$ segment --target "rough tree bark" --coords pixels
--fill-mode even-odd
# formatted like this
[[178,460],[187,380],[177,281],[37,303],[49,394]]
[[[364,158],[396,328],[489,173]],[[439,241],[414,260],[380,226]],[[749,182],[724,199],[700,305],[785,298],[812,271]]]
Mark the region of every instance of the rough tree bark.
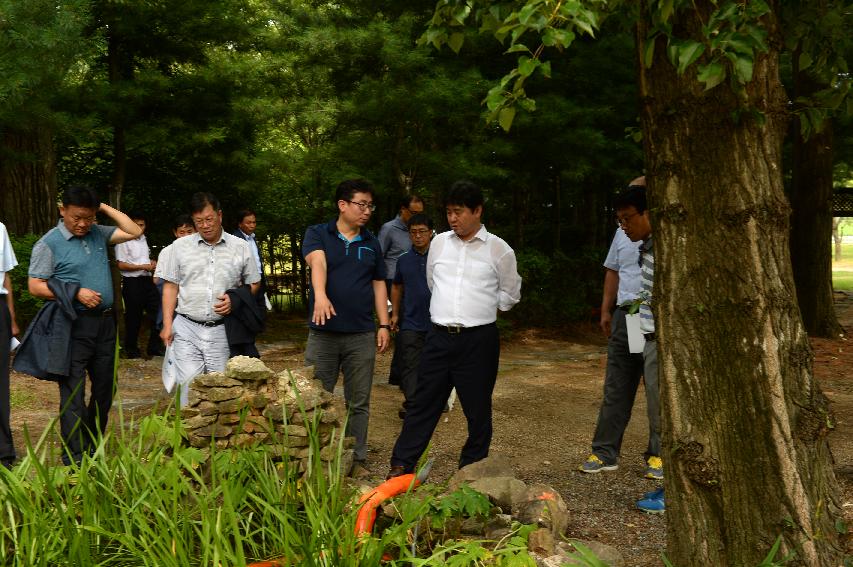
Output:
[[[660,367],[669,558],[675,566],[758,565],[778,537],[782,536],[782,554],[794,553],[798,564],[817,566],[840,565],[841,557],[834,521],[840,509],[832,458],[826,437],[833,426],[828,404],[812,377],[813,355],[797,307],[788,246],[790,208],[784,196],[780,153],[786,124],[785,97],[778,76],[779,31],[776,13],[763,21],[770,33],[770,53],[756,58],[753,79],[741,97],[725,84],[707,92],[695,78],[695,69],[679,76],[666,57],[663,39],[657,47],[652,67],[640,71],[643,132],[656,259],[654,298]],[[711,0],[698,0],[674,16],[673,28],[681,36],[701,40],[701,27],[715,8]],[[649,3],[644,0],[638,30],[638,56],[650,25]],[[747,106],[765,113],[763,126],[753,119],[733,120],[733,111]]]
[[35,128],[28,131],[22,131],[7,129],[0,131],[0,211],[2,211],[2,220],[11,234],[20,235],[28,233],[42,234],[54,226],[57,218],[56,200],[57,192],[56,162],[53,138],[50,130],[46,128]]
[[[794,136],[790,198],[792,207],[791,224],[791,259],[799,306],[805,328],[810,335],[821,337],[836,337],[843,332],[835,313],[832,286],[832,250],[833,138],[832,122],[828,118],[824,123],[822,130],[805,139],[801,136],[799,120],[795,119],[793,124]],[[794,99],[811,94],[821,88],[808,74],[795,70]],[[792,58],[795,62],[799,59],[796,54]]]

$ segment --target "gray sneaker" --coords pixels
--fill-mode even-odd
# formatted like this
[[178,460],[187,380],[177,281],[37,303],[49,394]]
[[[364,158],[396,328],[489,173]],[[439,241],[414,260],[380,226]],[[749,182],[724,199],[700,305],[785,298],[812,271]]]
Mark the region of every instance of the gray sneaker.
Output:
[[586,461],[577,469],[581,472],[593,474],[605,471],[612,471],[618,469],[618,464],[605,464],[596,454],[590,454]]

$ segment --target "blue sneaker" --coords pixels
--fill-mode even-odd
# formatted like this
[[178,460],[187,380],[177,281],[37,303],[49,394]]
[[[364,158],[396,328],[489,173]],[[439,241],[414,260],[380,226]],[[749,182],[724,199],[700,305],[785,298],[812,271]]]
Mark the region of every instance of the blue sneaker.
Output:
[[590,454],[586,461],[577,469],[580,471],[586,473],[598,473],[604,471],[612,471],[617,469],[619,465],[613,464],[609,465],[605,463],[595,454]]
[[639,510],[643,512],[653,514],[664,513],[666,509],[664,495],[664,489],[662,488],[650,493],[646,493],[646,497],[636,502],[636,505]]

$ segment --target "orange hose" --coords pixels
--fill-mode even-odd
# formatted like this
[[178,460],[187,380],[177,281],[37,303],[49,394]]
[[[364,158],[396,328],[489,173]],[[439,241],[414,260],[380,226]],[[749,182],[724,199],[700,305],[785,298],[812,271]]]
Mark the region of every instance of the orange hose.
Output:
[[415,475],[410,473],[398,476],[388,480],[371,491],[364,494],[359,501],[361,507],[357,515],[355,527],[355,535],[371,534],[376,516],[376,510],[382,502],[389,498],[405,492],[422,484]]

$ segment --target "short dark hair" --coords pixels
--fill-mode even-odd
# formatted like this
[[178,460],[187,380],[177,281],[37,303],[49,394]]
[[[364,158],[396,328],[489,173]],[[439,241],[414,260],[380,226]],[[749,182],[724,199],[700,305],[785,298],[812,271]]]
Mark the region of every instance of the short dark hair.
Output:
[[408,209],[412,203],[416,202],[423,203],[423,200],[417,195],[413,194],[409,194],[401,198],[399,204],[399,208],[404,208]]
[[62,203],[64,207],[71,206],[76,206],[98,210],[101,202],[95,190],[87,185],[70,185],[65,190],[63,194]]
[[433,228],[433,222],[426,214],[422,213],[418,213],[413,215],[408,222],[406,226],[410,228],[415,225],[424,225],[431,229]]
[[147,217],[141,210],[135,209],[128,212],[127,215],[131,220],[141,220],[147,222]]
[[190,204],[190,215],[195,214],[200,212],[206,208],[209,205],[217,212],[221,210],[220,202],[214,195],[208,192],[197,192],[191,197]]
[[445,206],[456,205],[461,205],[473,210],[484,204],[483,194],[480,188],[472,182],[465,180],[460,180],[453,183],[445,199]]
[[366,179],[349,179],[341,182],[337,187],[335,194],[334,203],[336,204],[339,200],[350,201],[356,193],[369,193],[372,197],[374,194],[374,190],[372,185]]
[[633,206],[640,215],[645,212],[647,208],[646,188],[644,186],[632,185],[627,188],[614,199],[614,206],[615,210],[625,209]]
[[238,211],[236,216],[238,224],[243,222],[244,218],[248,216],[257,216],[254,210],[247,208]]
[[172,225],[172,229],[173,231],[183,226],[187,226],[194,227],[194,224],[190,215],[188,214],[180,214],[174,218]]

